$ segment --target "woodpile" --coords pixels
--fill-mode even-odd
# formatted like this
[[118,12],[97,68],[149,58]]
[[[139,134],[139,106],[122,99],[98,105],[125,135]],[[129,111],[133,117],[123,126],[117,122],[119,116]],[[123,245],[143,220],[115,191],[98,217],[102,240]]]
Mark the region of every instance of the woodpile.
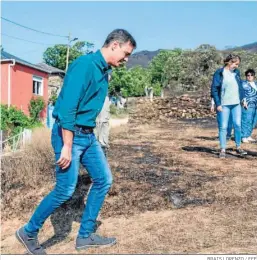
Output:
[[155,98],[152,103],[149,99],[143,98],[138,99],[134,108],[130,112],[129,123],[134,123],[169,122],[169,120],[173,118],[180,119],[190,119],[207,118],[211,118],[216,117],[216,113],[211,113],[210,108],[210,99],[209,95],[204,95],[191,97],[188,95],[183,95],[178,97],[162,98]]

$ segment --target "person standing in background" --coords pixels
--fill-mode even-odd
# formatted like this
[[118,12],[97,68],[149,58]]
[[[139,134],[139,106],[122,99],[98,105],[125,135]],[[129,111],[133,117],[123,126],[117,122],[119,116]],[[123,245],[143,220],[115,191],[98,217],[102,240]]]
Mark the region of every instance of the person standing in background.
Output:
[[233,54],[229,54],[224,60],[224,66],[220,68],[214,73],[211,88],[211,96],[214,100],[220,119],[219,132],[220,148],[221,148],[219,156],[221,158],[226,158],[226,146],[227,140],[226,140],[228,124],[231,113],[234,127],[236,148],[236,152],[241,155],[245,155],[248,153],[241,149],[241,113],[242,115],[241,105],[247,110],[247,105],[245,99],[245,94],[240,76],[240,71],[237,69],[239,65],[241,60],[239,56]]
[[53,114],[54,107],[54,103],[53,101],[49,101],[49,103],[47,107],[47,127],[51,130],[54,124],[55,120],[53,117],[52,112]]
[[256,140],[251,137],[252,133],[257,121],[257,83],[255,80],[255,72],[253,69],[249,69],[245,72],[246,80],[247,81],[243,81],[243,86],[245,93],[247,106],[248,108],[242,110],[242,142],[244,143],[255,142]]
[[[109,125],[110,117],[110,108],[111,102],[109,96],[107,95],[105,99],[103,107],[100,113],[96,119],[96,126],[95,131],[96,137],[98,140],[101,146],[106,157],[107,157],[107,152],[109,148],[109,135],[110,123]],[[111,76],[109,73],[108,79],[111,80]]]

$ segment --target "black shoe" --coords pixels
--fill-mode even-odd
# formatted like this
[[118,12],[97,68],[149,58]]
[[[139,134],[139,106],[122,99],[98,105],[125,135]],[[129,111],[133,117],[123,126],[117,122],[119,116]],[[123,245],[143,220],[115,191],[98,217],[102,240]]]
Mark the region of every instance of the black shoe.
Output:
[[76,249],[79,250],[91,248],[102,247],[107,247],[116,244],[116,238],[108,238],[102,237],[94,233],[92,233],[89,237],[85,238],[77,238],[76,243]]
[[46,253],[43,248],[39,243],[37,237],[31,237],[26,234],[23,227],[16,231],[16,237],[21,244],[25,247],[29,254],[36,255],[46,255]]
[[247,152],[240,148],[237,148],[236,151],[237,153],[243,156],[243,155],[247,155]]

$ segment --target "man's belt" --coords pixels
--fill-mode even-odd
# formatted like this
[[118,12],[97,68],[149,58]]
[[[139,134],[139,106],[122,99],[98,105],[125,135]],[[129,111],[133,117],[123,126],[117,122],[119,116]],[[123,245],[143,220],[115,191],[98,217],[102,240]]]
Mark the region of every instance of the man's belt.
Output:
[[75,129],[81,132],[82,133],[86,134],[91,133],[93,133],[93,128],[91,127],[83,126],[79,125],[75,125]]
[[[77,125],[75,125],[75,129],[79,131],[80,131],[85,134],[92,133],[93,133],[93,129],[95,128],[85,126]],[[60,120],[58,119],[56,119],[56,123],[59,124]]]

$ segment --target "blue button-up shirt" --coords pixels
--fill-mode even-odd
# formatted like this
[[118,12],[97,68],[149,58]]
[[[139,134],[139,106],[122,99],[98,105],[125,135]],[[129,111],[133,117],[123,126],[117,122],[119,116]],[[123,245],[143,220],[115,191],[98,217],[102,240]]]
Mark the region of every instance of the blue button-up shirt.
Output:
[[103,106],[108,89],[108,74],[110,71],[110,67],[106,62],[99,49],[97,52],[82,56],[76,59],[69,67],[65,77],[62,89],[56,102],[54,111],[53,112],[53,117],[57,119],[63,129],[74,131],[75,124],[79,126],[94,127],[96,125],[95,121]]

